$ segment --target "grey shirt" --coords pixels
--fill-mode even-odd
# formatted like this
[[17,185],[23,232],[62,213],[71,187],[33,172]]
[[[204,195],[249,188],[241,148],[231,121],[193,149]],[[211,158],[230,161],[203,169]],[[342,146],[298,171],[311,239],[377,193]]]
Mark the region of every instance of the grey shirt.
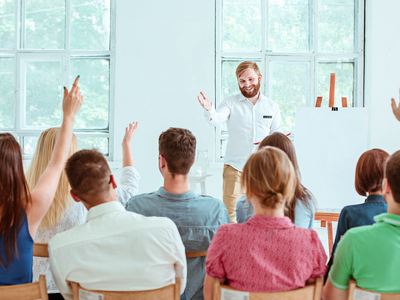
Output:
[[[158,191],[151,193],[138,195],[131,198],[126,205],[126,210],[138,213],[147,216],[169,217],[175,223],[181,236],[186,252],[203,251],[208,250],[211,240],[220,226],[223,224],[230,223],[229,215],[223,202],[215,198],[209,196],[196,194],[191,190],[183,194],[173,194],[166,191],[161,187]],[[205,257],[187,258],[187,273],[186,300],[192,300],[203,299],[203,288],[205,273]]]

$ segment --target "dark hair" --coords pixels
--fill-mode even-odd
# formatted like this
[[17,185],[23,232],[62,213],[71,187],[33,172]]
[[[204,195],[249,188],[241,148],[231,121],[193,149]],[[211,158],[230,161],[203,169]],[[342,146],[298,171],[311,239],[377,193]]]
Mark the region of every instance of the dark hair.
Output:
[[[311,212],[311,205],[315,205],[313,202],[314,198],[311,192],[301,184],[301,176],[296,156],[294,145],[288,137],[281,133],[276,132],[266,137],[260,144],[259,147],[260,148],[267,146],[271,146],[276,147],[284,151],[292,163],[297,177],[295,192],[292,201],[287,202],[287,209],[284,214],[291,219],[294,224],[295,221],[295,208],[297,204],[297,201],[301,201],[306,208]],[[309,203],[311,199],[312,203]]]
[[0,257],[0,263],[2,267],[8,268],[9,264],[13,256],[13,252],[18,258],[17,239],[17,235],[24,217],[32,202],[30,195],[28,186],[24,174],[22,159],[22,151],[20,146],[13,136],[7,132],[0,135],[0,224],[0,236],[4,235],[4,246],[6,257]]
[[81,150],[72,155],[67,161],[65,169],[71,188],[75,195],[79,197],[82,200],[91,205],[97,204],[96,200],[108,197],[111,171],[107,162],[102,153],[101,153],[94,149],[92,150]]
[[380,149],[373,149],[365,152],[361,155],[358,161],[356,166],[355,179],[355,187],[358,194],[362,196],[367,196],[367,193],[376,192],[382,190],[382,184],[384,176],[384,170],[386,161],[389,156],[388,153]]
[[395,202],[400,203],[400,151],[396,151],[395,153],[390,156],[386,163],[385,170],[385,178],[387,178],[387,180],[391,189]]
[[171,173],[173,177],[177,174],[182,175],[187,175],[195,159],[196,147],[196,138],[189,130],[180,128],[170,128],[161,134],[159,138],[159,154],[163,156],[166,160],[169,172]]

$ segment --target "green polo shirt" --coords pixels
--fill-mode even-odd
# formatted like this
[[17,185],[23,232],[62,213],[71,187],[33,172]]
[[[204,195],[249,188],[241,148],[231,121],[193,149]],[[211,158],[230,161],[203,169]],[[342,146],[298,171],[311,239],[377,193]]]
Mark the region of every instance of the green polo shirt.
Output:
[[365,289],[377,292],[388,293],[400,293],[400,285],[399,281],[400,267],[400,216],[392,214],[385,213],[374,217],[376,224],[354,228],[346,232],[338,244],[333,265],[329,274],[329,279],[332,285],[338,289],[347,291],[349,279],[354,278],[358,286]]

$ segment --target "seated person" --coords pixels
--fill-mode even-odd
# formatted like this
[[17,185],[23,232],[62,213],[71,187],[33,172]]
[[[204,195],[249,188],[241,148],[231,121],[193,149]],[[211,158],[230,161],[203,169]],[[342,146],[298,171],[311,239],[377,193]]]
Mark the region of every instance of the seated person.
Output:
[[[35,242],[42,243],[48,243],[56,234],[70,229],[86,222],[87,210],[81,202],[75,202],[71,197],[67,176],[63,170],[54,199],[49,209],[40,224],[35,237]],[[137,128],[137,123],[133,123],[126,129],[126,133],[122,144],[123,152],[123,169],[121,175],[121,185],[116,188],[117,199],[124,205],[131,197],[137,194],[140,176],[134,167],[130,146],[131,141]],[[60,133],[60,128],[49,128],[40,135],[34,155],[26,173],[26,178],[29,186],[32,190],[36,185],[45,170],[53,152],[55,143]],[[33,282],[38,282],[40,274],[46,274],[47,288],[50,300],[55,299],[63,299],[58,290],[51,275],[48,258],[33,257]],[[78,142],[74,134],[68,157],[78,151]]]
[[0,286],[7,285],[25,284],[32,282],[32,268],[34,237],[41,222],[52,202],[56,192],[57,186],[70,150],[75,118],[83,102],[83,97],[78,86],[79,77],[77,77],[69,94],[66,88],[62,106],[63,114],[62,123],[59,137],[55,143],[54,150],[45,170],[34,188],[29,189],[23,170],[23,156],[21,147],[13,136],[8,133],[0,133],[0,237]]
[[262,293],[286,291],[303,287],[308,283],[314,282],[316,277],[322,277],[326,271],[326,254],[315,230],[295,226],[289,218],[284,216],[285,205],[292,201],[296,186],[296,173],[290,160],[282,150],[274,147],[268,147],[252,154],[243,169],[242,184],[246,189],[248,198],[254,208],[255,215],[244,223],[229,224],[221,226],[214,237],[209,249],[206,261],[206,276],[204,286],[204,292],[205,300],[212,299],[214,278],[219,278],[221,282],[239,290]]
[[335,252],[338,244],[341,238],[350,228],[367,225],[371,225],[375,223],[374,216],[387,212],[387,205],[382,196],[382,184],[384,176],[384,167],[389,154],[381,149],[373,149],[363,153],[357,162],[355,176],[355,189],[359,195],[367,197],[364,203],[355,205],[350,205],[343,208],[339,217],[335,240],[332,250],[332,255],[328,263],[328,267],[330,268],[333,262]]
[[400,286],[398,276],[398,271],[400,268],[400,259],[399,255],[400,251],[400,150],[391,155],[386,163],[384,174],[383,189],[383,196],[388,206],[388,212],[374,217],[375,223],[372,225],[359,227],[348,230],[338,244],[333,265],[329,273],[328,280],[324,288],[324,300],[336,300],[347,299],[347,291],[349,279],[354,278],[358,286],[364,289],[382,293],[400,293]]
[[[260,144],[259,149],[268,146],[276,147],[284,151],[292,163],[295,170],[296,175],[299,180],[297,180],[295,191],[293,198],[284,214],[289,217],[293,223],[297,226],[305,228],[313,228],[315,212],[315,207],[314,198],[310,191],[301,184],[301,176],[297,161],[295,149],[293,143],[288,137],[281,133],[276,132],[266,137]],[[246,199],[246,195],[243,195],[238,201],[236,205],[236,209],[237,223],[244,223],[254,215],[254,211],[251,202]]]
[[186,265],[185,250],[175,224],[167,218],[149,218],[135,213],[127,212],[117,200],[115,181],[106,160],[102,154],[95,150],[83,150],[74,154],[68,159],[65,169],[71,188],[71,196],[76,201],[80,201],[88,209],[87,222],[57,235],[49,242],[50,268],[55,282],[63,297],[68,300],[72,300],[72,290],[67,281],[78,282],[83,288],[98,290],[121,291],[150,290],[159,288],[175,283],[175,277],[181,277],[181,294],[184,290],[186,285]]
[[[156,192],[135,196],[128,201],[125,209],[147,216],[161,216],[170,218],[177,226],[185,247],[186,252],[206,251],[213,236],[221,224],[230,223],[228,212],[223,202],[210,196],[196,194],[189,189],[188,174],[195,160],[196,146],[196,139],[189,130],[177,128],[171,128],[161,134],[159,138],[159,169],[164,178],[164,185]],[[187,258],[188,274],[188,279],[185,293],[186,299],[203,299],[203,292],[205,257]]]

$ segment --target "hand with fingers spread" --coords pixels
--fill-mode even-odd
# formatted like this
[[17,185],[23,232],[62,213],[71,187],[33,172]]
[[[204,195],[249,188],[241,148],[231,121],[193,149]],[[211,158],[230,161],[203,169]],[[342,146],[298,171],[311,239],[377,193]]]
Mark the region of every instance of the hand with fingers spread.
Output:
[[[392,98],[391,100],[391,104],[393,112],[393,113],[398,121],[400,121],[400,102],[398,106],[397,107],[396,102],[394,98]],[[400,88],[399,90],[399,99],[400,97]]]
[[133,122],[129,124],[129,127],[126,127],[125,134],[124,138],[122,142],[122,146],[129,146],[131,141],[137,130],[138,126],[138,122]]
[[203,92],[200,92],[201,96],[202,94],[203,99],[199,96],[197,97],[199,102],[202,107],[208,111],[210,111],[212,108],[212,104],[210,100],[205,96]]
[[84,97],[81,94],[80,89],[78,85],[80,75],[75,80],[70,92],[68,92],[68,88],[64,87],[64,96],[62,108],[63,109],[64,117],[69,117],[74,119],[75,117],[82,105]]

